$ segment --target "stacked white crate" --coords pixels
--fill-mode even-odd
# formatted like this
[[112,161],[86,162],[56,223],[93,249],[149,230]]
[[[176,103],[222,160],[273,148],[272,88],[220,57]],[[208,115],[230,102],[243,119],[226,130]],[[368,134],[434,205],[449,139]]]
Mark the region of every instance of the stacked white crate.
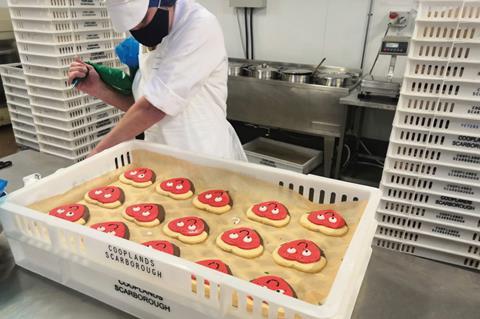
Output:
[[374,241],[374,245],[480,270],[480,1],[424,1],[420,5],[400,98],[395,118],[381,186],[383,195],[377,213],[379,224]]
[[10,117],[15,138],[17,144],[39,150],[39,145],[33,117],[24,73],[21,64],[18,63],[14,64],[1,65],[0,71],[7,103],[7,106]]
[[41,151],[78,161],[84,159],[106,133],[120,120],[120,111],[73,88],[67,82],[68,67],[78,55],[82,60],[117,67],[121,66],[115,56],[114,47],[123,39],[123,35],[113,31],[104,2],[100,0],[9,0],[8,2],[19,53],[25,73],[28,90]]

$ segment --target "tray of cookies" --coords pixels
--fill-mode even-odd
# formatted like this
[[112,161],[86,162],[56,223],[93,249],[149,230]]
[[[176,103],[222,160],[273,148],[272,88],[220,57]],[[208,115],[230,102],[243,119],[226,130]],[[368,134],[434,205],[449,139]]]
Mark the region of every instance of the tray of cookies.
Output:
[[376,228],[374,217],[379,198],[378,189],[253,164],[209,158],[167,147],[131,140],[25,187],[11,194],[0,208],[0,220],[3,224],[17,264],[23,267],[141,318],[348,318],[351,314],[371,253],[370,245]]

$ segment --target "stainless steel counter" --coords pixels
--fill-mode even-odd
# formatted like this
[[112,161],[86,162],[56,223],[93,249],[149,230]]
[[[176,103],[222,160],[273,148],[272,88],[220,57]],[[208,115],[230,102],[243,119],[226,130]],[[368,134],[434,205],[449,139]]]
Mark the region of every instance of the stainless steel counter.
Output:
[[368,99],[359,99],[358,96],[359,90],[352,90],[349,95],[339,99],[341,105],[353,106],[365,108],[379,109],[381,110],[396,111],[397,102],[392,101],[392,99],[388,98],[383,98],[381,97],[373,99],[372,98]]
[[[478,303],[480,299],[480,273],[411,256],[374,248],[372,256],[355,308],[352,319],[403,319],[407,318],[418,319],[447,319],[456,318],[461,319],[478,318]],[[106,319],[113,318],[124,319],[132,317],[84,295],[20,268],[16,266],[4,279],[0,279],[0,318],[11,319],[33,318],[38,319],[74,319],[87,318]],[[29,151],[19,153],[7,159],[14,161],[14,166],[5,170],[0,170],[0,177],[12,178],[10,192],[20,185],[21,177],[36,171],[46,175],[69,163],[47,155]],[[0,260],[4,265],[8,260]]]

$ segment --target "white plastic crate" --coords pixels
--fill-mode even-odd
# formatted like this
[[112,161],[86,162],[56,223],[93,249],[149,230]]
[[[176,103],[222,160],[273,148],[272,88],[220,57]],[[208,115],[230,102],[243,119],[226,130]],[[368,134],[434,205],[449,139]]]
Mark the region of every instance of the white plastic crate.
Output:
[[108,13],[106,8],[102,7],[80,8],[70,7],[56,7],[52,6],[44,7],[19,7],[10,7],[10,15],[12,19],[27,20],[52,21],[86,20],[108,18]]
[[377,219],[382,225],[396,227],[402,227],[407,231],[411,231],[434,236],[439,236],[442,238],[449,240],[460,240],[466,243],[471,243],[474,245],[480,245],[480,229],[469,229],[456,227],[447,222],[440,223],[438,222],[433,222],[427,219],[417,218],[400,214],[396,214],[389,211],[378,210],[377,213]]
[[[61,90],[63,96],[63,90],[67,89],[71,90],[73,86],[69,84],[67,79],[57,79],[45,77],[38,76],[34,76],[26,75],[26,80],[27,84],[31,87],[32,86],[52,89],[57,90]],[[32,93],[39,92],[35,90],[30,90],[32,91]],[[60,97],[59,95],[55,95],[55,97],[58,97],[63,98],[65,97]],[[80,92],[76,92],[80,94],[82,93]],[[46,92],[50,92],[50,89],[49,91]],[[79,90],[74,90],[77,91]]]
[[452,42],[450,41],[476,43],[480,43],[480,25],[479,21],[471,22],[443,21],[442,22],[438,21],[429,22],[425,21],[417,21],[415,30],[412,36],[414,39],[439,42],[445,41]]
[[[55,67],[52,66],[48,67],[42,66],[26,63],[23,64],[25,70],[25,74],[31,76],[37,76],[53,78],[58,79],[65,79],[68,75],[69,66],[65,66]],[[100,61],[96,61],[100,64],[112,67],[120,68],[124,66],[116,59],[110,59],[112,60]]]
[[40,124],[36,124],[36,128],[38,132],[43,134],[66,139],[74,139],[103,130],[110,127],[114,124],[118,123],[120,119],[120,116],[113,116],[113,117],[102,120],[101,121],[73,129],[67,130],[56,128],[58,127],[47,126]]
[[28,87],[28,91],[29,95],[33,95],[41,97],[49,98],[54,98],[63,100],[78,97],[82,97],[86,95],[86,94],[79,90],[73,89],[69,87],[65,88],[52,88],[47,83],[52,83],[56,80],[51,80],[51,82],[47,80],[45,85],[39,84],[35,84],[29,83]]
[[103,108],[95,113],[90,114],[86,116],[80,117],[73,119],[62,119],[60,120],[56,118],[48,117],[44,115],[38,115],[35,111],[33,108],[33,115],[35,120],[35,124],[40,125],[44,127],[50,127],[62,130],[69,130],[74,129],[102,121],[103,120],[116,116],[120,114],[119,110],[114,108],[110,108],[105,110]]
[[35,106],[39,106],[43,108],[47,108],[54,109],[61,111],[65,111],[79,108],[79,107],[88,105],[90,104],[99,102],[99,100],[90,96],[86,95],[80,97],[76,97],[67,99],[38,96],[31,94],[30,99],[31,104]]
[[415,60],[411,59],[407,65],[406,72],[404,73],[410,77],[414,77],[418,79],[425,79],[458,81],[479,82],[480,65],[471,63],[461,63],[442,61],[435,61]]
[[36,133],[36,129],[35,125],[28,123],[21,122],[14,119],[12,119],[11,122],[13,128],[16,129],[24,131],[30,133],[34,134]]
[[18,104],[13,102],[8,102],[7,100],[7,106],[9,111],[12,112],[20,114],[32,116],[31,108],[30,106],[26,106],[22,104]]
[[381,247],[387,249],[409,254],[425,258],[432,259],[456,265],[476,269],[480,269],[480,261],[476,259],[470,258],[464,256],[447,253],[439,249],[434,248],[415,243],[414,245],[410,243],[406,244],[401,240],[398,240],[389,236],[383,236],[376,234],[373,242],[377,247]]
[[84,117],[91,114],[95,113],[99,111],[105,111],[113,108],[103,102],[99,101],[90,104],[84,105],[80,105],[79,107],[73,108],[66,110],[48,107],[49,108],[33,104],[32,105],[33,113],[36,115],[47,117],[60,120],[73,120]]
[[19,113],[11,112],[10,113],[10,119],[13,120],[18,123],[22,123],[34,126],[34,120],[32,116],[30,115],[24,115]]
[[27,87],[26,88],[25,78],[21,78],[16,76],[12,76],[4,74],[3,76],[2,74],[2,81],[4,84],[11,85],[15,87],[24,88],[26,89]]
[[38,139],[36,134],[31,133],[20,129],[16,129],[14,128],[13,130],[15,138],[16,137],[18,137],[28,141],[30,141],[34,143],[38,143]]
[[[388,152],[388,157],[405,160],[418,161],[428,164],[440,164],[444,163],[453,167],[456,167],[468,170],[472,169],[480,172],[480,155],[477,153],[465,153],[448,149],[442,149],[411,145],[407,143],[398,143],[391,140]],[[387,167],[392,167],[387,162]]]
[[8,0],[8,7],[14,7],[18,6],[19,7],[74,7],[89,8],[104,7],[105,5],[103,1],[97,0]]
[[409,52],[409,59],[413,59],[413,63],[419,60],[423,60],[431,62],[448,61],[454,63],[478,63],[480,60],[480,44],[474,43],[460,43],[438,42],[424,41],[416,39],[412,39],[411,46]]
[[102,18],[100,19],[81,20],[61,21],[48,21],[28,20],[12,19],[12,24],[15,31],[42,32],[59,32],[57,31],[66,32],[86,31],[93,30],[97,31],[100,30],[107,30],[112,27],[109,18]]
[[[9,195],[2,207],[0,216],[17,264],[49,278],[60,282],[141,318],[195,318],[199,319],[216,318],[262,318],[262,303],[269,303],[268,318],[294,319],[299,317],[312,319],[349,318],[368,262],[374,223],[373,217],[378,198],[378,190],[314,176],[301,175],[251,164],[206,158],[163,146],[133,141],[115,147]],[[102,234],[75,224],[62,222],[46,215],[23,208],[34,201],[63,192],[75,185],[130,163],[133,149],[143,149],[171,156],[197,164],[217,167],[248,175],[278,185],[284,185],[318,202],[322,191],[336,202],[357,199],[368,199],[369,203],[343,260],[329,295],[322,306],[314,305],[267,290],[232,276],[227,276],[191,262],[151,250],[136,243]],[[110,244],[153,261],[156,269],[162,273],[161,281],[152,281],[151,275],[124,265],[104,262],[104,251]],[[118,278],[161,296],[164,311],[134,298],[115,293],[113,288]],[[219,298],[208,298],[205,294],[204,279],[210,282],[210,295]],[[197,293],[192,292],[191,275],[197,277]],[[249,298],[254,303],[253,311],[247,312],[245,302]],[[238,298],[240,307],[231,305],[234,294]],[[41,243],[40,247],[31,245],[32,241]],[[278,315],[281,307],[285,315]],[[52,269],[51,264],[60,265]]]
[[480,93],[477,83],[452,81],[417,79],[407,75],[402,86],[402,93],[407,94],[414,94],[423,97],[441,97],[457,99],[467,99],[480,102]]
[[34,42],[25,42],[17,40],[17,46],[19,53],[26,54],[48,55],[63,56],[68,56],[74,54],[87,54],[93,52],[101,52],[114,49],[113,40],[107,39],[109,40],[96,40],[88,42],[74,42],[66,44],[57,44]]
[[443,149],[468,153],[470,152],[477,153],[480,148],[480,139],[479,137],[454,134],[445,134],[433,132],[429,132],[418,130],[408,129],[401,127],[394,126],[394,130],[392,131],[391,140],[396,143],[409,144],[413,146],[427,146],[438,149]]
[[15,137],[15,140],[17,144],[18,145],[26,147],[39,151],[40,149],[38,142],[34,142],[30,140],[25,139],[21,137]]
[[437,208],[435,209],[420,206],[410,202],[393,200],[381,199],[378,210],[380,212],[394,216],[400,216],[411,217],[415,219],[424,220],[437,224],[451,225],[452,227],[466,229],[477,232],[480,232],[480,215],[465,212],[461,213],[452,212],[448,208],[442,209]]
[[124,38],[124,34],[115,32],[111,30],[90,30],[92,31],[74,32],[66,32],[60,31],[55,33],[51,32],[47,33],[38,32],[22,31],[15,31],[15,36],[17,41],[24,42],[37,42],[48,43],[54,45],[65,44],[78,43],[92,41],[104,41],[109,40],[120,39]]
[[15,76],[20,78],[24,78],[24,73],[22,67],[23,66],[19,63],[14,63],[12,64],[4,64],[0,66],[0,73],[3,75],[8,75]]
[[7,102],[8,103],[14,104],[18,106],[22,106],[25,107],[30,108],[30,101],[28,97],[20,96],[12,94],[5,94]]
[[84,160],[88,155],[95,147],[98,141],[93,143],[78,147],[74,148],[70,148],[62,147],[49,143],[39,141],[40,151],[44,153],[50,154],[75,161],[75,162]]
[[113,49],[108,51],[101,51],[92,53],[76,54],[78,55],[73,54],[69,56],[54,56],[38,55],[30,53],[28,54],[24,54],[20,53],[20,58],[23,64],[27,64],[34,65],[42,67],[48,66],[57,67],[68,67],[74,61],[77,56],[84,61],[88,61],[96,63],[105,62],[111,61],[115,59],[115,54]]
[[394,122],[397,128],[411,128],[417,130],[421,130],[433,132],[453,134],[459,135],[480,136],[480,120],[475,119],[475,117],[470,118],[452,117],[454,118],[441,116],[434,114],[417,114],[410,112],[405,112],[398,110]]
[[5,93],[6,94],[10,94],[22,97],[24,97],[28,98],[28,95],[27,88],[26,88],[22,86],[18,86],[9,84],[5,84],[3,85]]
[[480,105],[478,101],[470,100],[466,100],[431,97],[427,97],[405,94],[400,97],[397,109],[400,111],[422,114],[434,114],[440,116],[457,117],[461,118],[480,119]]
[[39,133],[38,136],[38,140],[40,143],[44,143],[68,150],[75,149],[80,147],[98,143],[104,136],[110,132],[114,125],[113,124],[109,126],[102,129],[95,133],[85,135],[85,136],[75,139],[64,139],[43,134]]
[[400,201],[417,206],[435,209],[448,209],[452,212],[459,213],[480,214],[480,202],[462,198],[444,195],[431,194],[429,193],[406,189],[403,189],[395,187],[389,187],[388,185],[382,184],[383,196],[382,198],[386,200],[396,201]]
[[476,241],[472,243],[469,243],[455,238],[455,239],[442,234],[444,230],[438,229],[439,233],[432,234],[428,234],[418,230],[405,229],[405,228],[397,226],[384,224],[379,222],[375,236],[382,235],[389,238],[396,238],[403,241],[406,244],[422,245],[422,246],[436,249],[440,249],[445,252],[450,254],[462,256],[466,258],[474,259],[480,261],[480,242]]
[[452,182],[462,182],[471,185],[480,186],[480,170],[470,169],[473,167],[465,168],[461,168],[452,166],[448,166],[444,163],[438,164],[438,162],[431,163],[427,163],[420,161],[414,161],[397,158],[394,156],[390,156],[390,160],[385,163],[385,171],[388,172],[418,177],[432,178]]

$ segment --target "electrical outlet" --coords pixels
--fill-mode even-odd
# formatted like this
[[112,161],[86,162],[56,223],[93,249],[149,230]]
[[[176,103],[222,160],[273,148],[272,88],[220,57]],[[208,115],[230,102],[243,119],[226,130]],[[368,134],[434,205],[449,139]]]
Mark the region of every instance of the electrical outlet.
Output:
[[408,11],[390,11],[388,17],[390,21],[390,24],[392,28],[404,28],[408,25],[410,18],[410,14],[412,14]]
[[230,7],[245,8],[265,8],[267,4],[267,0],[230,0]]

